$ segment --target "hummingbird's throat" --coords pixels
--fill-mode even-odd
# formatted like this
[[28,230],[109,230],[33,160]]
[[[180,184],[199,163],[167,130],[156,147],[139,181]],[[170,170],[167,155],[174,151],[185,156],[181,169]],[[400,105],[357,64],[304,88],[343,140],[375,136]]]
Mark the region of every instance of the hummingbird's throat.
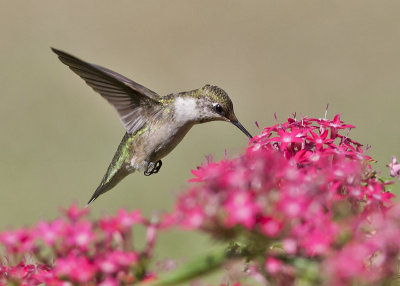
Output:
[[189,121],[192,121],[198,119],[200,115],[200,110],[197,104],[196,99],[188,97],[186,98],[185,98],[180,97],[176,98],[174,103],[175,119],[178,123],[182,123],[183,124]]

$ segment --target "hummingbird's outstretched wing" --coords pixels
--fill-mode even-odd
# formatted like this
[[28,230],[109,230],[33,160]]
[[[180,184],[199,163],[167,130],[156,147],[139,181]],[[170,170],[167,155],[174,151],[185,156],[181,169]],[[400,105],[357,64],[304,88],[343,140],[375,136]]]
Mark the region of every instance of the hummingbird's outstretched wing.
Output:
[[150,114],[155,113],[160,109],[160,96],[156,93],[137,83],[115,72],[103,67],[83,61],[65,52],[52,48],[53,52],[57,54],[60,60],[83,79],[90,86],[107,100],[117,111],[121,121],[129,134],[133,134],[145,124]]

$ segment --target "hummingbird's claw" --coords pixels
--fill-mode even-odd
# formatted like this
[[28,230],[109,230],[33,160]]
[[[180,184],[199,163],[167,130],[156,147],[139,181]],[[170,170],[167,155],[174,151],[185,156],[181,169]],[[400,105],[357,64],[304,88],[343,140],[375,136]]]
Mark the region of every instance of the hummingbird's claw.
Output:
[[156,162],[157,163],[151,162],[149,163],[144,173],[145,176],[149,176],[153,174],[158,173],[162,165],[162,161],[160,160]]
[[153,173],[158,173],[162,165],[162,161],[160,160],[156,162],[155,167]]

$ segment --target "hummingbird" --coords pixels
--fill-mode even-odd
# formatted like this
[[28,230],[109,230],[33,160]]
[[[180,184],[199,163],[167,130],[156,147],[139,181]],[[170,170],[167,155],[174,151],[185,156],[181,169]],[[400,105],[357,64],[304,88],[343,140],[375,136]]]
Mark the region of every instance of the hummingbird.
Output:
[[144,175],[149,176],[159,172],[162,165],[161,159],[171,152],[181,141],[193,125],[217,120],[229,122],[236,126],[248,137],[252,138],[251,134],[244,128],[235,115],[232,102],[227,93],[221,88],[208,84],[198,89],[161,96],[155,92],[113,71],[98,65],[86,62],[72,55],[60,50],[52,48],[60,60],[84,80],[87,84],[104,98],[115,108],[126,131],[108,168],[99,185],[88,202],[88,206],[101,195],[115,187],[126,176],[136,171],[144,171]]

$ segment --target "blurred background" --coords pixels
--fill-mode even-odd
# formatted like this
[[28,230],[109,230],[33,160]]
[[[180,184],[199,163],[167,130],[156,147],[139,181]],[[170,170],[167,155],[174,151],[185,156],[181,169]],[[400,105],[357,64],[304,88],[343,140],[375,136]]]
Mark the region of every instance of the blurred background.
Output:
[[[52,219],[57,216],[59,207],[66,207],[74,202],[83,207],[101,180],[125,131],[112,107],[56,58],[49,46],[64,50],[83,59],[112,69],[163,95],[198,88],[207,83],[218,85],[226,90],[235,104],[236,115],[252,135],[260,132],[253,122],[258,121],[260,127],[275,124],[274,111],[281,122],[295,112],[314,117],[324,117],[325,107],[329,103],[328,118],[340,113],[343,120],[358,127],[349,134],[355,140],[372,146],[368,153],[377,160],[377,168],[389,173],[384,167],[394,153],[399,155],[400,131],[397,114],[400,104],[400,1],[249,1],[229,0],[217,1],[157,0],[135,1],[2,1],[0,7],[0,228],[17,227],[33,224],[40,219]],[[147,177],[137,173],[129,176],[110,192],[98,199],[90,208],[95,217],[103,213],[113,213],[119,208],[142,209],[146,215],[163,210],[171,210],[176,194],[187,185],[191,170],[205,161],[204,156],[211,153],[218,160],[227,152],[230,157],[239,154],[247,145],[247,138],[231,124],[216,122],[194,127],[175,150],[163,160],[164,164],[159,174]],[[180,257],[201,252],[213,244],[206,236],[178,232],[161,236],[157,255],[161,258],[170,255]]]

